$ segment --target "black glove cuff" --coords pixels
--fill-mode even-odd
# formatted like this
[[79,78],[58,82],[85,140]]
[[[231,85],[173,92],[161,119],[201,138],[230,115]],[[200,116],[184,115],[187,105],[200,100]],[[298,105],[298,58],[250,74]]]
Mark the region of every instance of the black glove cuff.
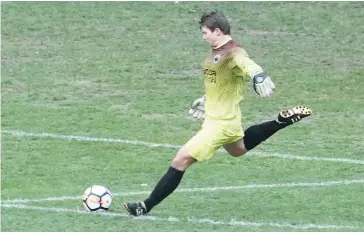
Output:
[[269,77],[263,72],[261,73],[260,73],[254,76],[253,80],[254,84],[261,83],[263,82],[266,77]]

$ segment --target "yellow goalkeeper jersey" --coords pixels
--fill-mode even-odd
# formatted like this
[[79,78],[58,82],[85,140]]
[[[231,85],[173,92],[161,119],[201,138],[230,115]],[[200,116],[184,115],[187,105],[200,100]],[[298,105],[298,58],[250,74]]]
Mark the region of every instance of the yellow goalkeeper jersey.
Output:
[[238,43],[233,40],[231,40],[219,48],[213,49],[203,63],[206,98],[205,107],[206,119],[226,120],[235,118],[240,121],[241,111],[240,113],[239,103],[243,98],[245,84],[253,77],[257,74],[263,72],[262,68],[249,58],[247,53]]

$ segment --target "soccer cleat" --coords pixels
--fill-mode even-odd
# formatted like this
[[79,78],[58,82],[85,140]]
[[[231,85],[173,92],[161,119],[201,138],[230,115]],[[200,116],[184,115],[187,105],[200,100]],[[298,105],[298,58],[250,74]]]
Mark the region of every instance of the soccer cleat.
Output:
[[298,106],[291,109],[285,110],[284,110],[280,112],[276,121],[279,123],[283,124],[287,124],[289,125],[295,123],[299,121],[303,118],[310,116],[312,114],[312,110],[310,108],[303,106]]
[[144,203],[145,202],[135,202],[131,203],[124,203],[124,206],[127,211],[132,215],[134,216],[138,216],[145,215],[147,212],[146,207]]

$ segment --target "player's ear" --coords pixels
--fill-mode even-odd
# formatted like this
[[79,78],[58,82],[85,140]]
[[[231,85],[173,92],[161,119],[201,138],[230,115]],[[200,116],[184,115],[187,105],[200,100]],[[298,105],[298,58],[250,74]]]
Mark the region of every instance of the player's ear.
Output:
[[214,33],[218,36],[220,36],[222,33],[223,32],[219,29],[221,28],[215,28]]

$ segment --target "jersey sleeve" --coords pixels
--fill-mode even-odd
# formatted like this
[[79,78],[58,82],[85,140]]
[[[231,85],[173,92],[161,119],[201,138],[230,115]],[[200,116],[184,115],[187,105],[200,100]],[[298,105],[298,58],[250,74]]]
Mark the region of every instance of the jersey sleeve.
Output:
[[244,49],[240,48],[233,51],[231,63],[231,67],[236,76],[240,76],[246,79],[250,80],[250,78],[252,78],[256,75],[263,72],[263,69],[257,64],[252,60],[249,57],[249,56]]

